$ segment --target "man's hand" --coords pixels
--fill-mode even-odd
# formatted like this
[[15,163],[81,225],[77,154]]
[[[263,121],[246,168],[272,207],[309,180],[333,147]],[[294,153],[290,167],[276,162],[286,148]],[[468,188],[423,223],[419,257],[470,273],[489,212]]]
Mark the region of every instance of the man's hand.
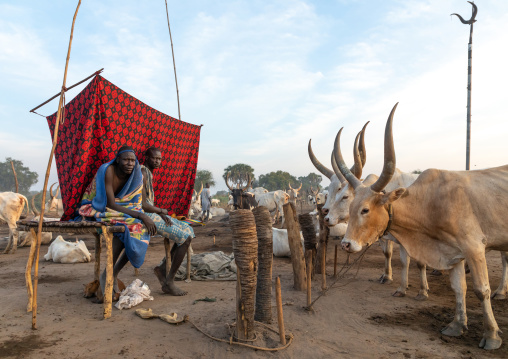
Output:
[[161,213],[160,215],[159,213],[159,215],[164,221],[167,226],[172,226],[172,222],[169,216],[165,215]]
[[147,214],[141,213],[138,218],[143,221],[144,224],[148,231],[148,233],[152,236],[156,234],[157,233],[157,229],[155,224],[151,218],[146,215]]

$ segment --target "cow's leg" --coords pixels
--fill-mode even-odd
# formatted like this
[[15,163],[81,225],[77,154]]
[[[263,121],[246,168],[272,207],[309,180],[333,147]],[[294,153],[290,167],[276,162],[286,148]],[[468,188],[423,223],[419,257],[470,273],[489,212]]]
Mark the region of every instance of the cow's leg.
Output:
[[482,306],[484,322],[484,332],[483,337],[479,345],[482,349],[490,350],[499,348],[503,342],[499,334],[499,328],[493,314],[490,296],[491,292],[489,282],[484,248],[471,253],[466,253],[466,259],[470,268],[472,276],[475,294],[480,299]]
[[15,228],[13,229],[12,230],[13,235],[12,240],[12,247],[10,251],[11,254],[13,254],[16,252],[18,243],[19,235],[19,230],[16,228]]
[[[393,242],[389,240],[384,239],[380,239],[380,241],[385,257],[385,263],[384,274],[380,277],[379,282],[383,284],[389,283],[387,284],[389,284],[393,282],[391,262],[391,260],[393,252]],[[405,294],[405,289],[404,292]]]
[[[402,265],[401,274],[401,284],[399,287],[393,295],[393,296],[398,297],[404,297],[406,293],[408,286],[408,274],[409,270],[410,258],[403,246],[399,246],[400,252],[400,257]],[[392,248],[394,244],[390,241],[386,241],[392,243]]]
[[420,272],[420,289],[418,294],[415,298],[415,299],[420,301],[424,301],[428,299],[428,294],[429,288],[426,273],[426,265],[421,263],[417,261],[417,265]]
[[502,278],[498,288],[496,290],[492,295],[491,298],[494,299],[499,300],[506,299],[506,296],[508,292],[508,252],[501,252],[502,266]]
[[13,242],[13,232],[10,228],[9,233],[9,235],[7,245],[3,253],[6,254],[10,253],[10,250],[12,246]]
[[464,262],[462,261],[451,269],[449,274],[451,286],[456,296],[456,308],[454,320],[443,329],[441,333],[448,336],[460,336],[467,328],[466,299],[466,292],[467,288],[466,283],[464,266]]

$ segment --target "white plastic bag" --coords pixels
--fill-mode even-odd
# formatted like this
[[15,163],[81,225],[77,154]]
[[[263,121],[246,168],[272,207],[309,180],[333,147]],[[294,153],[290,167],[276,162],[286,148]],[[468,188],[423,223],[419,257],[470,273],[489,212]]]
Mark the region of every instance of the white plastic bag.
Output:
[[151,300],[155,299],[151,296],[151,292],[147,284],[136,278],[127,288],[122,291],[120,297],[118,301],[115,305],[116,308],[120,309],[126,309],[130,308],[139,304],[145,300]]

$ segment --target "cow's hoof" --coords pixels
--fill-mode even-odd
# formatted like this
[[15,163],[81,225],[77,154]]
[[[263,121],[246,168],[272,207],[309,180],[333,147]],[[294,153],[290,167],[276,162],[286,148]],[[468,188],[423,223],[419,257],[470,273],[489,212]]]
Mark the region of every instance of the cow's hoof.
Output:
[[453,337],[457,337],[463,334],[465,329],[467,331],[467,327],[457,322],[453,321],[448,326],[441,330],[441,333],[444,335]]
[[501,346],[502,342],[502,340],[497,333],[496,333],[494,338],[487,338],[483,337],[479,345],[479,347],[484,349],[485,350],[493,350],[497,349]]
[[506,294],[504,293],[499,293],[495,292],[491,295],[491,299],[500,300],[505,300],[506,298]]
[[392,294],[392,296],[397,297],[405,297],[405,292],[398,290]]
[[390,284],[394,281],[392,279],[387,276],[388,275],[383,274],[379,279],[379,283],[384,284]]
[[420,301],[426,301],[428,298],[428,294],[424,293],[419,293],[415,298],[415,300]]

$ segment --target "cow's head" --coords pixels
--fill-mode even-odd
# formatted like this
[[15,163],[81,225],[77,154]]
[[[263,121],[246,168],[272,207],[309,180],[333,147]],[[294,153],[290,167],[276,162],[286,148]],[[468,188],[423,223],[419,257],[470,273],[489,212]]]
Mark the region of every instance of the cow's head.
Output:
[[406,190],[405,188],[400,188],[388,193],[381,192],[388,183],[393,175],[396,165],[392,131],[392,127],[393,117],[397,104],[393,108],[387,122],[385,132],[385,140],[384,163],[383,172],[376,182],[369,186],[362,183],[347,167],[344,162],[340,149],[340,137],[342,129],[338,133],[335,141],[334,150],[334,156],[340,171],[354,191],[354,199],[350,202],[348,227],[342,242],[342,248],[349,252],[359,252],[364,245],[369,245],[376,241],[382,236],[388,225],[389,219],[389,205],[401,197]]
[[243,205],[243,195],[245,191],[248,187],[250,183],[250,174],[247,175],[247,183],[245,187],[241,188],[240,187],[238,183],[237,187],[239,188],[232,188],[229,184],[229,171],[226,175],[226,184],[229,189],[231,192],[234,209],[244,208]]
[[[326,176],[330,179],[330,183],[324,205],[321,210],[324,216],[326,216],[337,200],[339,194],[347,184],[346,179],[339,170],[333,154],[331,156],[331,163],[333,171],[324,166],[314,155],[311,145],[311,140],[309,140],[308,149],[309,156],[316,169]],[[355,165],[350,169],[355,173],[361,173],[361,170],[366,162],[366,153],[364,137],[366,127],[369,122],[367,122],[364,126],[361,132],[358,145],[357,147],[358,153],[355,157]],[[356,161],[359,154],[360,162]]]
[[298,194],[302,187],[303,183],[300,184],[299,188],[295,189],[296,188],[292,188],[290,183],[287,184],[289,184],[289,188],[288,193],[290,197],[291,200],[298,198]]
[[49,210],[50,212],[54,211],[53,212],[58,210],[58,201],[59,189],[60,186],[58,184],[55,195],[54,193],[53,195],[53,187],[56,183],[55,181],[50,187],[50,191]]

